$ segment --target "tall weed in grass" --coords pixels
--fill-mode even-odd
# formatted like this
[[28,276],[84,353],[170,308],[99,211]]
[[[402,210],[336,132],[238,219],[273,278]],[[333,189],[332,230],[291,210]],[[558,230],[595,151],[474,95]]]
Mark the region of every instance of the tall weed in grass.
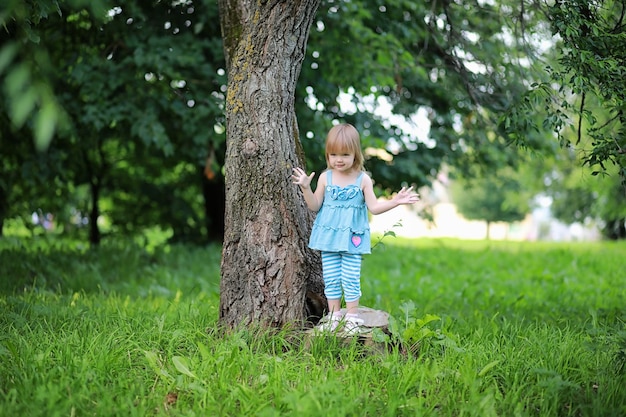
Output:
[[384,349],[375,349],[351,339],[347,343],[331,336],[311,338],[297,329],[276,330],[251,328],[227,331],[218,326],[220,249],[217,245],[203,248],[163,245],[148,251],[130,242],[108,243],[95,251],[67,243],[10,240],[0,244],[0,416],[319,416],[626,416],[626,306],[622,267],[626,246],[619,243],[555,244],[394,239],[363,260],[363,304],[391,312],[391,334],[377,334]]

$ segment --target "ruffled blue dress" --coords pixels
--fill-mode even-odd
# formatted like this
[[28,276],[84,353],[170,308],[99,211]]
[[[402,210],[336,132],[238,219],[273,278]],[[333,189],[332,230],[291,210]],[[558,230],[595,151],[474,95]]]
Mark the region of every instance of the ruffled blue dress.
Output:
[[308,246],[312,249],[329,252],[345,252],[353,254],[371,254],[371,241],[368,217],[368,211],[361,188],[363,173],[358,176],[355,183],[342,188],[332,184],[332,171],[327,170],[327,183],[324,195],[324,200],[314,222]]

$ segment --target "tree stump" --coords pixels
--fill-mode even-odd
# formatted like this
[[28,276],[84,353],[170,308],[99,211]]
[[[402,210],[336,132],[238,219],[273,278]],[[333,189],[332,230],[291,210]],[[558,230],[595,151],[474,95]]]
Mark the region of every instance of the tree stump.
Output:
[[[348,334],[340,329],[334,332],[320,331],[318,327],[307,330],[307,335],[311,337],[324,337],[333,336],[344,340],[347,344],[355,338],[365,346],[380,349],[384,349],[385,345],[372,339],[373,329],[379,329],[384,333],[389,334],[388,328],[389,322],[389,313],[362,306],[358,310],[359,317],[364,322],[359,333],[355,334]],[[345,314],[346,309],[342,309],[340,313]]]

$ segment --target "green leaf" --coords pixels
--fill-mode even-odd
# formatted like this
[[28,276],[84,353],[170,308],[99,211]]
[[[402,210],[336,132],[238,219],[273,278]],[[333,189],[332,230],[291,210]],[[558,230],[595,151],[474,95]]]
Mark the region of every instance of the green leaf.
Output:
[[45,151],[48,147],[54,134],[57,123],[58,111],[52,100],[46,100],[43,105],[43,106],[37,114],[35,121],[35,143],[37,151]]
[[421,327],[422,327],[431,322],[440,320],[440,317],[435,315],[429,314],[427,314],[423,317],[425,318],[419,319],[417,320],[417,324]]
[[149,365],[157,375],[161,376],[173,381],[174,379],[161,365],[158,355],[152,351],[144,351],[144,353]]
[[481,377],[485,375],[490,370],[496,366],[502,361],[500,360],[496,360],[491,362],[486,365],[478,372],[478,376]]
[[372,332],[372,340],[375,342],[382,343],[386,343],[390,341],[390,339],[389,335],[385,333],[379,328],[374,328]]
[[10,65],[18,50],[18,45],[15,43],[7,43],[0,51],[0,74],[2,74],[5,69]]
[[211,359],[211,355],[209,351],[205,345],[201,343],[198,343],[197,346],[199,352],[201,356],[203,361],[207,361]]
[[179,372],[192,378],[197,379],[197,376],[190,370],[189,361],[187,358],[180,356],[175,356],[171,359],[174,364],[174,365]]
[[13,121],[18,127],[23,125],[27,119],[33,111],[35,107],[37,99],[37,91],[33,88],[28,88],[25,93],[20,94],[16,92],[15,95],[16,95],[13,102],[12,115]]
[[400,305],[400,309],[405,315],[407,318],[416,308],[416,307],[415,303],[411,300],[405,302]]
[[389,318],[388,329],[394,338],[398,340],[402,341],[402,333],[400,329],[397,321],[394,316],[390,316]]

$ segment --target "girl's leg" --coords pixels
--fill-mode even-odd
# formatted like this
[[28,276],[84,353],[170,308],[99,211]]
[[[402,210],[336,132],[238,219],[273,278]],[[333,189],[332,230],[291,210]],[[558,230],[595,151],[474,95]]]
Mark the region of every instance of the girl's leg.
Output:
[[341,268],[341,284],[343,288],[344,297],[346,301],[346,309],[348,314],[357,314],[359,305],[359,301],[361,294],[360,276],[362,260],[362,255],[356,254],[343,254]]
[[328,301],[329,313],[333,313],[338,314],[341,307],[341,279],[342,281],[341,273],[342,267],[341,256],[339,253],[327,252],[321,252],[323,272],[324,286],[324,292]]
[[346,313],[349,314],[358,314],[359,303],[359,299],[355,300],[357,301],[347,302],[346,303]]

